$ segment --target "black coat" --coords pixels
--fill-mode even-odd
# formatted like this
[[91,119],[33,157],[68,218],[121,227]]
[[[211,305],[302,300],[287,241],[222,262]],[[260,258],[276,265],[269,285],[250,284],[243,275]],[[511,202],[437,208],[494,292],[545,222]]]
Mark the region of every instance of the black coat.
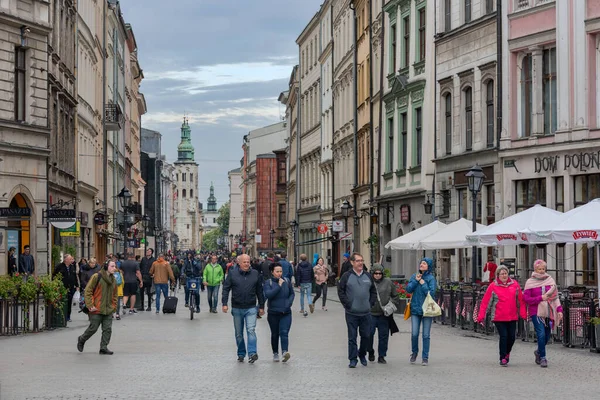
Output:
[[313,268],[308,261],[301,261],[298,265],[296,269],[296,273],[295,280],[297,286],[304,283],[312,283],[314,275]]
[[62,274],[62,281],[66,289],[72,289],[79,286],[79,283],[77,277],[76,266],[74,262],[67,268],[64,262],[56,266],[53,277],[60,273]]
[[140,272],[142,276],[143,282],[149,282],[153,281],[149,273],[150,269],[152,265],[156,260],[155,256],[150,258],[144,257],[143,257],[140,262]]
[[263,281],[268,281],[271,277],[271,266],[274,262],[274,261],[270,259],[266,259],[260,266],[260,271],[262,275]]
[[222,298],[222,304],[227,306],[229,298],[229,293],[231,290],[231,302],[233,308],[249,309],[256,306],[258,301],[259,309],[264,309],[265,303],[262,278],[256,270],[250,269],[244,272],[240,267],[230,271],[225,280],[223,285]]

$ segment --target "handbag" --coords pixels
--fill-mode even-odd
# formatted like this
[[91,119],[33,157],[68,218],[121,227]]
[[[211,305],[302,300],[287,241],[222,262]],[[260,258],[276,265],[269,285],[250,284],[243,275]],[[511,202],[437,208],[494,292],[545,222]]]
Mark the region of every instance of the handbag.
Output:
[[72,305],[78,305],[79,303],[81,298],[80,291],[76,291],[73,296],[72,303]]
[[410,319],[411,315],[410,304],[410,299],[407,299],[407,303],[405,307],[404,314],[404,320],[406,320]]
[[383,311],[384,315],[384,316],[389,317],[387,316],[393,315],[397,308],[394,303],[390,300],[385,306],[382,305],[380,296],[377,287],[377,285],[375,285],[376,290],[379,303]]
[[433,300],[430,293],[428,293],[426,298],[423,304],[423,316],[426,317],[436,317],[441,315],[442,313],[440,306]]

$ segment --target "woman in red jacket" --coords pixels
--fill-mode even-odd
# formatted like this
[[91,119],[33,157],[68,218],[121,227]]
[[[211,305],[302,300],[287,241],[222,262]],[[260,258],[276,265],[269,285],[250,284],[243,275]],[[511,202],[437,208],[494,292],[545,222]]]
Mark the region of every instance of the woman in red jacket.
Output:
[[483,298],[478,316],[478,322],[481,323],[489,312],[498,332],[500,337],[499,344],[500,365],[505,367],[509,364],[510,352],[515,341],[517,322],[520,317],[526,320],[526,307],[523,298],[523,294],[518,283],[510,278],[508,269],[504,266],[499,266],[496,272],[496,278],[489,286]]

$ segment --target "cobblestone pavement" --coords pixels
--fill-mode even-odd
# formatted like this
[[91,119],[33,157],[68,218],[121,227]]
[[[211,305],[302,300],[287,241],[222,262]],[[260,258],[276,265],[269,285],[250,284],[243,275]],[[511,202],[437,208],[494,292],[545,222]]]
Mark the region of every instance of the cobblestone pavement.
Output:
[[348,368],[346,330],[343,311],[338,302],[329,301],[329,312],[320,310],[320,300],[315,313],[303,318],[298,312],[299,298],[295,302],[290,344],[291,360],[286,364],[272,362],[268,325],[265,317],[256,324],[260,359],[253,365],[237,363],[231,314],[207,314],[206,293],[202,293],[202,312],[192,322],[181,301],[176,315],[169,315],[141,312],[114,322],[110,348],[116,353],[112,356],[98,355],[100,331],[87,343],[83,354],[76,350],[76,338],[86,329],[87,321],[83,314],[78,314],[68,328],[0,340],[0,399],[215,399],[288,398],[293,399],[386,397],[391,398],[434,399],[482,398],[486,399],[592,397],[598,392],[598,372],[600,368],[600,355],[553,345],[549,348],[550,367],[544,371],[533,363],[534,344],[518,341],[513,349],[510,367],[502,368],[497,365],[497,343],[495,339],[480,339],[464,336],[465,330],[433,325],[429,367],[409,364],[410,342],[410,324],[396,317],[401,332],[391,338],[387,365],[370,364],[366,367]]

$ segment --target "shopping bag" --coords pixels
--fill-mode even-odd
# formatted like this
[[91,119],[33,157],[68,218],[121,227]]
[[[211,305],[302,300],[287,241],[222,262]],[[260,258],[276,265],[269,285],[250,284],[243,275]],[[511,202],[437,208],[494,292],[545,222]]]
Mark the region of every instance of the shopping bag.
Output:
[[436,317],[441,315],[442,313],[440,306],[433,300],[430,293],[428,293],[422,307],[423,309],[423,316],[426,317]]
[[408,320],[411,316],[410,305],[410,301],[407,301],[404,312],[404,320]]
[[80,292],[78,291],[76,291],[73,296],[72,302],[72,306],[73,305],[77,306],[80,302],[81,298]]

